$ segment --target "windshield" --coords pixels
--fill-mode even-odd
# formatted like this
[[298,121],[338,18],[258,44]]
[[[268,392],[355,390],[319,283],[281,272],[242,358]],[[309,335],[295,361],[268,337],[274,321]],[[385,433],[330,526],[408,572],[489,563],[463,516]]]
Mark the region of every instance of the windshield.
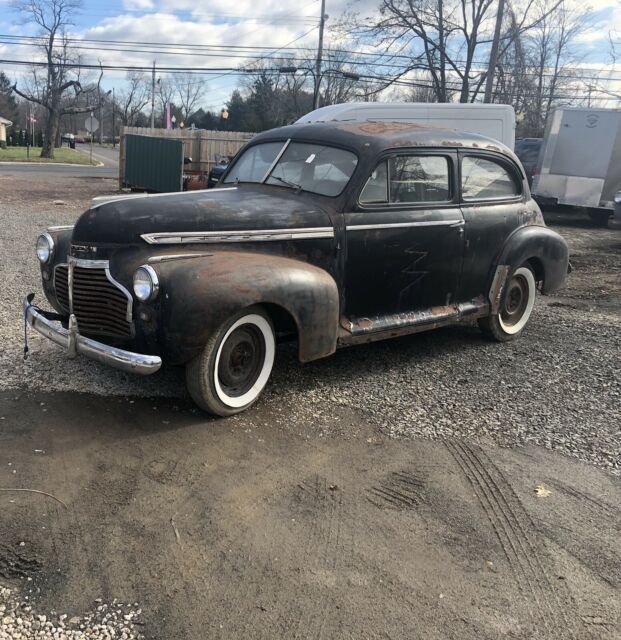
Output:
[[293,142],[271,142],[254,145],[246,150],[234,164],[225,179],[224,183],[251,182],[272,184],[296,190],[301,190],[333,197],[341,193],[350,179],[357,164],[356,154],[344,150],[324,145]]

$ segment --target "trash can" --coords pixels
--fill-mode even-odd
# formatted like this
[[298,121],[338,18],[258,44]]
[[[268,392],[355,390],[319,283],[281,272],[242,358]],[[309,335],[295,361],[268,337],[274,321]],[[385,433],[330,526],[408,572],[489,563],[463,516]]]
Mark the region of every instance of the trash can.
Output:
[[71,149],[75,149],[76,147],[75,139],[74,138],[70,138],[72,139],[69,139],[69,145]]
[[609,221],[609,228],[621,229],[621,191],[617,191],[614,197],[614,212],[613,216]]

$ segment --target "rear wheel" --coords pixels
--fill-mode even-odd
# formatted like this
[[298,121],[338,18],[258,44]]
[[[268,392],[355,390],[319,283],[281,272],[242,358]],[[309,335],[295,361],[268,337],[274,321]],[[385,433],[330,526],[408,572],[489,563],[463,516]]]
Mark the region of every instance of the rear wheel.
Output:
[[511,275],[502,299],[498,313],[479,320],[479,325],[485,334],[494,340],[504,342],[514,339],[522,332],[528,321],[533,310],[536,294],[536,281],[532,270],[529,265],[525,264],[516,269]]
[[259,307],[252,307],[241,312],[224,323],[209,340],[200,354],[186,366],[186,382],[189,393],[198,406],[212,414],[219,416],[229,416],[245,410],[256,401],[269,379],[273,365],[275,352],[275,341],[273,325],[267,313]]

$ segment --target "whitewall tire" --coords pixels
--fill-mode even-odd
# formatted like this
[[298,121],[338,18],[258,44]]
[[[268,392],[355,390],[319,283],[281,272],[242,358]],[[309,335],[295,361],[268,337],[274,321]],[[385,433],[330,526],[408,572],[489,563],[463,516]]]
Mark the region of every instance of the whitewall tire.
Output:
[[489,337],[497,341],[509,341],[520,335],[529,320],[533,310],[536,298],[537,285],[534,274],[529,265],[525,264],[512,271],[505,288],[498,313],[479,320],[479,324],[484,333]]
[[273,367],[275,352],[275,335],[271,320],[265,311],[259,307],[252,307],[241,312],[227,321],[218,329],[205,346],[202,353],[186,366],[186,379],[188,390],[192,398],[201,408],[217,416],[228,416],[241,412],[249,407],[257,400],[268,381]]

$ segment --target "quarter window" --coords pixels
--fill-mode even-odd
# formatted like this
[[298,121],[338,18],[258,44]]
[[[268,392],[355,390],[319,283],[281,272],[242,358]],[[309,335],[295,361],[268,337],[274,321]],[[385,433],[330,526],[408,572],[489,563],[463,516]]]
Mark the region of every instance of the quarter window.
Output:
[[492,159],[472,156],[465,156],[462,161],[462,192],[464,200],[487,199],[506,199],[514,197],[520,193],[517,183],[507,168]]
[[388,199],[388,189],[387,162],[383,161],[376,168],[369,178],[360,195],[360,202],[365,204],[380,203],[386,203]]
[[362,191],[359,199],[361,204],[376,204],[388,202],[398,204],[409,203],[414,204],[440,202],[451,200],[449,159],[443,156],[432,155],[428,156],[417,155],[415,156],[397,156],[382,162],[378,165],[367,181]]

